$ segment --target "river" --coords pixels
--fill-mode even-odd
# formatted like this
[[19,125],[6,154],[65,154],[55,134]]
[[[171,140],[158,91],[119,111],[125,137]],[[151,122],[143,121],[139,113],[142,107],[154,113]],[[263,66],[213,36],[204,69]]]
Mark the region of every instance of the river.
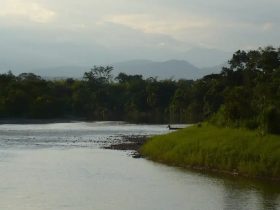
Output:
[[75,122],[71,123],[32,124],[20,125],[12,124],[0,125],[0,209],[11,210],[52,210],[56,209],[87,210],[178,210],[186,209],[191,210],[232,210],[265,209],[280,210],[280,185],[262,181],[255,181],[234,177],[228,177],[212,174],[206,174],[163,165],[144,159],[135,159],[130,156],[128,151],[117,151],[101,149],[107,145],[120,141],[124,136],[137,135],[150,135],[161,134],[169,132],[165,125],[134,125],[121,122],[98,122],[94,123]]

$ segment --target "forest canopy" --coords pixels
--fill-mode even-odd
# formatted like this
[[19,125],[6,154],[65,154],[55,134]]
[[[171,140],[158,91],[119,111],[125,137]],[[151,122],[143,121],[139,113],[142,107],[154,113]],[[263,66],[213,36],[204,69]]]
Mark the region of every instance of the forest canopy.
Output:
[[219,74],[211,74],[195,81],[183,79],[179,80],[160,80],[153,78],[144,79],[142,75],[128,75],[122,72],[114,78],[112,66],[95,66],[89,71],[84,73],[83,79],[75,79],[71,78],[58,80],[48,80],[32,73],[23,73],[17,76],[10,72],[0,75],[0,117],[4,119],[13,118],[62,118],[96,120],[121,120],[133,122],[160,123],[192,123],[207,120],[217,125],[223,126],[244,127],[252,129],[258,129],[262,132],[280,133],[280,48],[267,47],[249,51],[237,51],[228,62],[228,66],[223,68]]

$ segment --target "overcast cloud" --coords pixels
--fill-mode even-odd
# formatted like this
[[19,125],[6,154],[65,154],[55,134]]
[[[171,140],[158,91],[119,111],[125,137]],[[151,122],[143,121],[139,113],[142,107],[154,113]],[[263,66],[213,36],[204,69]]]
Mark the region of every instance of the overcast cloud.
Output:
[[[221,54],[225,52],[233,52],[238,49],[249,49],[269,45],[279,46],[280,32],[280,0],[213,0],[209,1],[201,0],[105,0],[101,1],[89,0],[0,0],[0,31],[1,35],[0,68],[36,68],[42,66],[73,65],[88,65],[117,62],[122,60],[137,59],[165,60],[170,59],[191,59],[190,53],[192,49],[216,49]],[[190,61],[198,65],[204,66],[218,64],[223,60],[222,56],[211,62],[206,63],[196,58]]]

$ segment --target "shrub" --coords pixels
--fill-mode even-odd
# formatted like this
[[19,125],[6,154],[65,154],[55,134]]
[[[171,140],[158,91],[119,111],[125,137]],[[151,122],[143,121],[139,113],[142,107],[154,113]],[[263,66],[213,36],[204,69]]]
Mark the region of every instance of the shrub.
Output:
[[264,122],[264,128],[266,132],[274,134],[280,134],[280,111],[274,106],[269,106],[264,112],[264,118],[263,116]]

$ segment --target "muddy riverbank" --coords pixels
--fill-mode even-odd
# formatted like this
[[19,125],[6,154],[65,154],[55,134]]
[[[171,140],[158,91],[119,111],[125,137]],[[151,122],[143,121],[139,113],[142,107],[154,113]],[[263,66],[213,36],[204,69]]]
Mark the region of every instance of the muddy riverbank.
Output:
[[131,155],[132,155],[133,158],[140,158],[142,157],[139,151],[141,147],[147,140],[149,136],[144,136],[146,135],[140,136],[133,135],[131,136],[124,136],[120,142],[116,143],[103,147],[104,149],[115,150],[132,151]]

